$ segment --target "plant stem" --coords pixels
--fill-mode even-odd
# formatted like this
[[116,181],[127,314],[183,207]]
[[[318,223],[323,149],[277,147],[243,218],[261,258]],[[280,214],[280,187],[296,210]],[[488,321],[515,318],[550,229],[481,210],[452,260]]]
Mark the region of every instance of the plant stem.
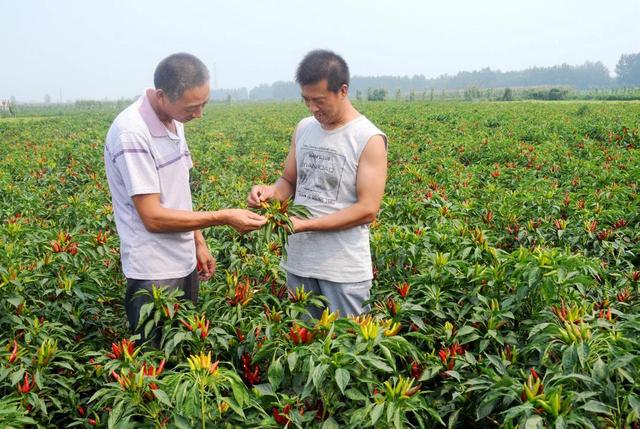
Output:
[[204,394],[204,387],[202,384],[201,379],[199,385],[200,383],[201,405],[201,413],[202,429],[206,429],[205,422],[205,413]]

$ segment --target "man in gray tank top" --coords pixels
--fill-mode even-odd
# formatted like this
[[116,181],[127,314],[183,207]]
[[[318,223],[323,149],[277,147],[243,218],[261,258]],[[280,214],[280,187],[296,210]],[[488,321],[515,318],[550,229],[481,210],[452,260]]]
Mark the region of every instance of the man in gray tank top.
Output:
[[[294,195],[294,203],[306,206],[312,215],[310,219],[292,218],[295,231],[289,238],[286,257],[280,265],[287,271],[287,286],[292,291],[302,285],[308,291],[324,295],[328,300],[330,312],[338,310],[342,316],[357,315],[368,310],[363,304],[370,296],[372,269],[369,239],[369,224],[376,216],[381,204],[386,179],[387,159],[387,140],[386,135],[355,109],[348,98],[349,72],[347,64],[341,57],[330,51],[316,50],[306,55],[297,69],[296,80],[301,87],[301,93],[307,107],[313,115],[300,121],[294,133],[282,176],[272,185],[254,185],[248,197],[248,205],[259,208],[260,202],[270,199],[285,200]],[[311,315],[319,319],[322,309],[311,308]]]

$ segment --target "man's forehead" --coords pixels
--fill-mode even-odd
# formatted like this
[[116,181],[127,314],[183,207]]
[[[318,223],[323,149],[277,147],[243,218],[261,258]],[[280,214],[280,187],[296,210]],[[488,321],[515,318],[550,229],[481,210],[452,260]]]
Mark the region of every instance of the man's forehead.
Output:
[[200,87],[196,87],[185,90],[182,95],[181,100],[183,102],[186,104],[199,105],[209,100],[210,94],[210,89],[208,84]]
[[329,92],[327,79],[323,79],[315,83],[301,86],[301,92],[303,96],[314,97],[320,97],[325,96],[327,92]]

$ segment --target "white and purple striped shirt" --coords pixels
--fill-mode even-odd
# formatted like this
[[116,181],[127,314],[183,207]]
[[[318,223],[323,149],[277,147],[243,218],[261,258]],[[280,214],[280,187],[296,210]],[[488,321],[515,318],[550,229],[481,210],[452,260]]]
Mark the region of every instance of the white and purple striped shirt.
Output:
[[159,193],[162,207],[192,211],[192,201],[189,183],[189,171],[192,167],[192,161],[184,135],[184,124],[174,121],[178,135],[170,132],[161,122],[152,108],[145,94],[117,116],[107,134],[104,152],[104,159],[118,234],[121,242],[120,248],[122,265],[125,276],[132,279],[153,280],[180,278],[190,274],[196,266],[194,232],[153,233],[146,230],[131,197],[135,195]]

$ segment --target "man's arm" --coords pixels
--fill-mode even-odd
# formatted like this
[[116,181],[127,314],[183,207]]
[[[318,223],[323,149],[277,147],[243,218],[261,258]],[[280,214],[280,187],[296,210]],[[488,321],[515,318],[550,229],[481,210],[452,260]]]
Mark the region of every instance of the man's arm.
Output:
[[296,144],[295,141],[295,131],[291,140],[290,149],[285,161],[284,170],[282,176],[272,185],[257,185],[253,186],[247,200],[248,206],[258,208],[261,202],[271,199],[276,199],[284,202],[294,194],[297,180],[297,167],[295,153]]
[[387,168],[386,145],[384,137],[380,135],[371,137],[360,157],[356,179],[357,202],[350,207],[328,215],[310,219],[292,218],[295,232],[337,230],[341,230],[368,223],[374,220],[379,210],[384,192]]
[[210,226],[221,225],[228,225],[242,234],[259,228],[267,221],[264,217],[248,210],[238,209],[225,209],[217,211],[206,211],[194,212],[172,209],[164,207],[160,204],[160,194],[142,194],[131,197],[145,227],[148,231],[156,233],[193,231]]

